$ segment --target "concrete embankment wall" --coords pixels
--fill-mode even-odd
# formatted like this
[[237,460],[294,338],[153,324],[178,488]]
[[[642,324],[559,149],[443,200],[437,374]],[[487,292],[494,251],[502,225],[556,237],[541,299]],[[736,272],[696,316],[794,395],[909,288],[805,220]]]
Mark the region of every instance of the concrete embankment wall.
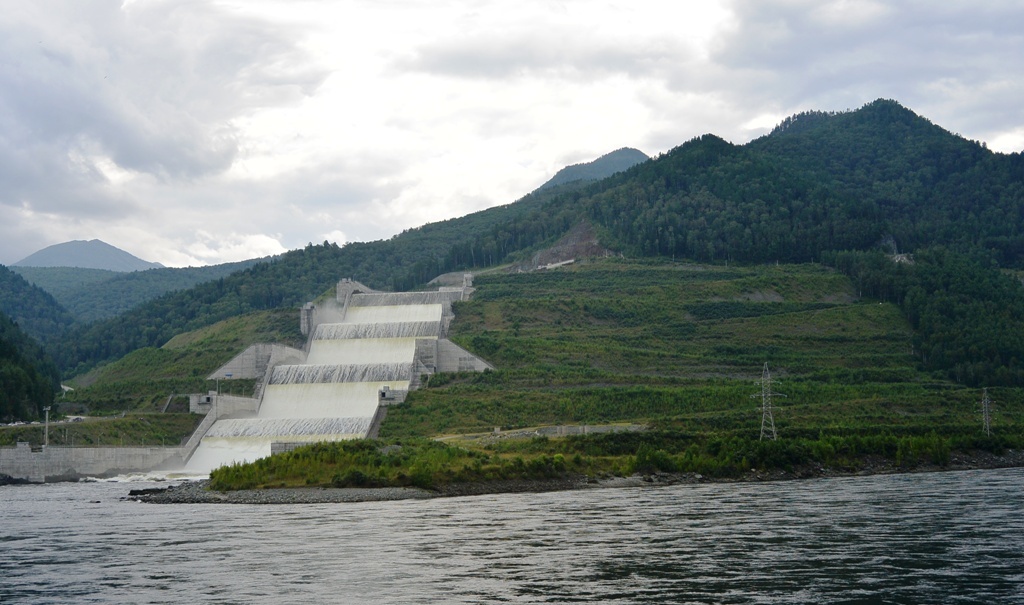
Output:
[[129,472],[142,472],[152,470],[181,468],[183,464],[181,447],[86,447],[46,446],[33,448],[27,443],[19,443],[14,447],[0,447],[0,473],[18,479],[39,482],[79,479],[85,477],[112,476]]

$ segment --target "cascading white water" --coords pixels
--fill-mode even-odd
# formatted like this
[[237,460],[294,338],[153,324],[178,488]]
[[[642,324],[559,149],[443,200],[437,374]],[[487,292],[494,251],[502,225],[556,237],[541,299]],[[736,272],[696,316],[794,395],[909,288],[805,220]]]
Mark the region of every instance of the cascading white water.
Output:
[[361,339],[438,337],[439,323],[434,321],[410,322],[354,323],[341,323],[323,324],[317,327],[313,337],[314,340]]
[[364,364],[369,362],[386,363],[394,363],[411,362],[414,357],[416,338],[392,338],[388,339],[321,340],[313,341],[306,360],[308,364],[320,365],[339,364]]
[[371,306],[357,306],[348,309],[343,323],[350,324],[374,324],[396,322],[407,322],[440,321],[443,311],[443,304],[411,304],[400,306],[385,306],[381,307]]
[[405,307],[419,305],[430,305],[448,303],[462,299],[462,290],[452,291],[418,292],[390,293],[363,293],[354,295],[351,304],[356,307],[362,307],[371,306],[380,308],[393,307]]
[[[366,437],[378,408],[380,390],[385,386],[394,391],[409,390],[417,338],[438,338],[445,302],[453,299],[450,292],[441,296],[431,293],[372,295],[356,294],[343,322],[318,326],[310,340],[306,364],[275,367],[265,391],[259,412],[255,418],[222,418],[213,424],[187,465],[190,472],[204,473],[226,464],[249,461],[268,456],[273,442],[310,442],[349,439]],[[386,303],[390,306],[367,306]]]
[[379,392],[382,386],[387,386],[394,390],[408,390],[409,380],[404,381],[270,385],[266,388],[258,419],[273,418],[361,417],[372,417],[376,411],[379,400]]
[[270,385],[329,383],[366,382],[408,381],[412,375],[413,363],[376,363],[374,364],[364,364],[288,365],[275,367],[270,381]]
[[271,419],[258,418],[250,419],[227,419],[219,422],[208,432],[207,437],[233,438],[242,437],[264,437],[268,435],[286,435],[293,437],[353,436],[365,434],[373,417],[358,417],[296,418]]

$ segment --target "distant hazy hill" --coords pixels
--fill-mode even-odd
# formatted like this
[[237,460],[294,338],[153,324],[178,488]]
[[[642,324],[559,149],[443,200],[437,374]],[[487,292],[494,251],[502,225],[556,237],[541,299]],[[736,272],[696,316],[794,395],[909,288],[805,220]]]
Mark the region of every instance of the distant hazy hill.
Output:
[[548,181],[539,188],[542,189],[576,181],[596,181],[628,169],[650,159],[647,155],[638,150],[630,148],[623,148],[602,156],[591,162],[572,165],[565,167],[558,172]]
[[52,245],[28,256],[11,266],[32,267],[72,267],[127,272],[164,267],[159,263],[147,262],[100,240],[93,239],[88,241],[78,240]]
[[11,267],[13,271],[50,294],[80,322],[90,322],[116,316],[138,305],[171,291],[184,290],[201,283],[222,278],[260,262],[269,261],[271,257],[203,267],[164,268],[127,272],[71,267]]

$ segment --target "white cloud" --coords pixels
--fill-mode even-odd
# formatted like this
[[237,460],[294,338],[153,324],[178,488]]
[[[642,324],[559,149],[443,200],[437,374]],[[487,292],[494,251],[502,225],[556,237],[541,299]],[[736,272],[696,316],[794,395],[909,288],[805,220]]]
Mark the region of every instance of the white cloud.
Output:
[[243,234],[220,231],[215,232],[199,231],[195,233],[195,241],[187,246],[187,253],[201,264],[206,264],[212,259],[218,262],[230,262],[280,254],[286,251],[277,238],[263,234]]

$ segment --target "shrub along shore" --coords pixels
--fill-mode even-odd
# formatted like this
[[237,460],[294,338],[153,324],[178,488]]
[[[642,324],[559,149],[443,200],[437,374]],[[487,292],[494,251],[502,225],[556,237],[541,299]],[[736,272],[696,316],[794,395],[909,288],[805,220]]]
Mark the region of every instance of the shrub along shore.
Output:
[[1024,449],[1004,450],[998,455],[980,449],[969,453],[952,452],[946,465],[924,464],[897,466],[891,460],[867,457],[858,470],[809,464],[789,469],[761,470],[753,469],[731,476],[708,476],[697,473],[656,471],[648,473],[636,473],[627,477],[604,475],[598,477],[569,472],[550,477],[507,479],[491,479],[474,482],[444,483],[427,488],[411,486],[343,487],[319,486],[230,489],[215,489],[213,480],[189,481],[163,488],[132,490],[126,499],[155,504],[230,504],[259,505],[322,504],[360,502],[383,502],[401,500],[424,500],[491,493],[513,493],[631,487],[644,487],[687,484],[789,480],[888,474],[1024,467]]
[[670,430],[511,440],[482,446],[462,447],[424,438],[381,441],[363,440],[314,444],[250,463],[227,466],[213,471],[209,480],[131,496],[152,502],[302,503],[408,499],[480,494],[686,483],[778,480],[890,473],[1024,466],[1024,448],[1009,439],[946,437],[933,433],[908,438],[889,435],[752,440],[739,437],[697,440],[692,436]]

